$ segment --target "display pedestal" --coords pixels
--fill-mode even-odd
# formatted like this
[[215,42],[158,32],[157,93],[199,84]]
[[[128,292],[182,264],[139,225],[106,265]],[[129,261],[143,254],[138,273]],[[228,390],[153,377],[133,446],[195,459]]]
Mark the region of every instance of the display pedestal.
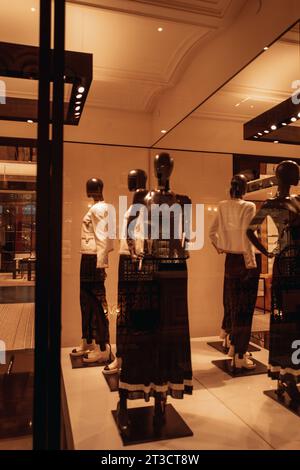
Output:
[[[220,352],[224,354],[227,354],[228,350],[226,352],[226,348],[223,347],[223,341],[215,341],[213,342],[207,342],[207,344]],[[249,344],[248,349],[249,352],[256,352],[261,350],[257,347],[251,344]]]
[[119,373],[117,372],[113,374],[106,374],[103,372],[102,372],[105,379],[111,392],[115,392],[119,390]]
[[73,369],[83,368],[94,367],[101,367],[105,366],[109,364],[114,360],[114,356],[112,356],[112,359],[108,361],[102,362],[97,362],[87,363],[83,362],[83,356],[72,356],[70,353],[70,357],[72,368]]
[[284,394],[280,396],[277,394],[275,390],[271,390],[267,391],[262,392],[267,396],[271,398],[279,404],[288,410],[300,417],[300,404],[293,404],[290,399],[286,394]]
[[[159,431],[154,430],[153,426],[154,406],[146,407],[132,408],[128,410],[130,422],[130,431],[128,436],[124,436],[120,433],[124,446],[156,441],[173,439],[183,437],[193,436],[193,432],[187,425],[171,404],[166,404],[166,423],[161,427]],[[117,419],[117,410],[112,411],[115,422],[118,428]]]
[[232,378],[248,376],[264,374],[268,373],[267,372],[267,367],[263,364],[255,359],[251,358],[251,359],[256,365],[257,366],[253,369],[249,369],[251,370],[244,369],[234,370],[231,365],[231,359],[216,360],[212,361],[212,363],[224,372],[231,376]]

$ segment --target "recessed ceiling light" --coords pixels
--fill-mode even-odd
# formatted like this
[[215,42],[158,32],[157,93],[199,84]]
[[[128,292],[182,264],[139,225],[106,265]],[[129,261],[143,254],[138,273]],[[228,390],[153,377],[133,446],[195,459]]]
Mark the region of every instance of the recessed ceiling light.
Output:
[[269,133],[269,130],[264,130],[264,133],[267,134]]
[[29,119],[28,118],[27,123],[33,123],[33,120]]
[[258,135],[260,136],[264,135],[260,132],[258,132]]
[[163,31],[163,27],[158,27],[157,31],[160,32],[162,32]]
[[280,142],[277,140],[275,140],[274,143],[277,144]]
[[290,120],[292,121],[290,122],[296,122],[297,121],[296,117],[292,117]]
[[77,94],[76,97],[76,99],[78,99],[82,98],[82,94]]
[[254,105],[250,105],[250,108],[254,108]]
[[85,90],[86,89],[82,86],[80,86],[79,88],[78,86],[78,91],[79,93],[83,93]]
[[300,111],[297,115],[300,119]]
[[75,115],[80,115],[80,112],[76,112]]
[[81,115],[75,115],[75,117],[77,120],[80,116]]
[[258,136],[255,135],[254,138],[257,139],[258,139]]
[[31,11],[34,12],[36,11],[36,8],[35,7],[31,7]]
[[163,129],[164,130],[161,130],[162,135],[163,134],[167,133],[167,130]]
[[81,105],[81,101],[76,101],[75,104],[77,105]]
[[275,125],[271,125],[271,130],[276,130],[277,128],[277,126]]
[[269,49],[268,45],[267,47],[266,45],[263,50],[265,51]]
[[79,111],[80,110],[80,106],[76,106],[75,109],[75,111]]
[[286,122],[282,122],[282,126],[286,126],[288,124]]

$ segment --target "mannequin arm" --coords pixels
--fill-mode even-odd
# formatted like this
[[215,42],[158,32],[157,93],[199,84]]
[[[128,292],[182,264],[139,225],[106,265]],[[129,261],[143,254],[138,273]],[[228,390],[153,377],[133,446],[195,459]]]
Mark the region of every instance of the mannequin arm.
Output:
[[273,253],[269,253],[267,249],[261,242],[257,236],[255,232],[262,224],[268,214],[267,215],[267,211],[266,207],[262,206],[262,207],[251,221],[246,233],[251,243],[263,254],[268,257],[273,257],[274,255]]

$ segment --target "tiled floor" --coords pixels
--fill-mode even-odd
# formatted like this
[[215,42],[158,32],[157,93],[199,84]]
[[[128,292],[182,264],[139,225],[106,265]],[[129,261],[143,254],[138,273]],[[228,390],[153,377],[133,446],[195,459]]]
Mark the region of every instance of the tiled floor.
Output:
[[[202,338],[192,340],[193,367],[194,373],[194,393],[183,400],[168,399],[194,432],[194,436],[184,438],[126,447],[126,449],[163,449],[167,450],[206,449],[300,449],[300,419],[263,394],[263,390],[269,390],[277,385],[265,375],[237,378],[233,379],[211,364],[212,360],[224,357],[206,344],[208,340],[213,340],[218,338]],[[69,357],[70,349],[63,349],[62,354],[62,365],[75,448],[80,449],[105,449],[114,450],[123,448],[121,440],[110,411],[116,408],[118,394],[110,392],[99,368],[80,369],[72,370]],[[268,351],[262,350],[253,356],[262,362],[267,363]],[[145,406],[145,402],[141,400],[130,402],[130,407]]]

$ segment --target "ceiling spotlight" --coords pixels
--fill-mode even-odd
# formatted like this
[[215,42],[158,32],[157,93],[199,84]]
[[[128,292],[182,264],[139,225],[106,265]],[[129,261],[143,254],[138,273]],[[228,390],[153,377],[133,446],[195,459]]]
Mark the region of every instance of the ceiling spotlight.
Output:
[[76,112],[75,115],[80,115],[80,112]]
[[75,117],[77,120],[80,116],[81,115],[75,115]]
[[157,31],[160,32],[164,31],[163,30],[163,28],[162,27],[158,27]]
[[77,94],[76,97],[76,99],[78,99],[82,98],[82,94]]
[[297,114],[298,118],[300,118],[300,112]]
[[269,133],[269,130],[264,130],[264,133],[267,134]]
[[288,124],[286,122],[282,122],[282,126],[286,126]]
[[263,50],[265,51],[269,49],[268,45],[267,47],[266,45]]
[[296,117],[292,117],[290,120],[292,121],[290,122],[296,122],[297,121]]
[[76,101],[75,104],[77,105],[81,105],[81,101]]
[[264,135],[260,132],[258,132],[258,135],[260,136]]
[[255,135],[254,138],[257,139],[258,139],[258,136]]
[[33,120],[29,119],[28,118],[27,123],[33,123]]
[[271,125],[271,130],[276,130],[277,128],[277,126],[275,125]]
[[167,133],[167,130],[163,129],[164,130],[161,130],[162,135],[163,134]]
[[274,143],[277,144],[280,142],[277,140],[275,140]]
[[80,110],[80,106],[76,106],[75,109],[75,111],[79,111]]
[[78,86],[78,91],[79,93],[83,93],[85,90],[86,89],[82,86],[80,86],[79,88]]

